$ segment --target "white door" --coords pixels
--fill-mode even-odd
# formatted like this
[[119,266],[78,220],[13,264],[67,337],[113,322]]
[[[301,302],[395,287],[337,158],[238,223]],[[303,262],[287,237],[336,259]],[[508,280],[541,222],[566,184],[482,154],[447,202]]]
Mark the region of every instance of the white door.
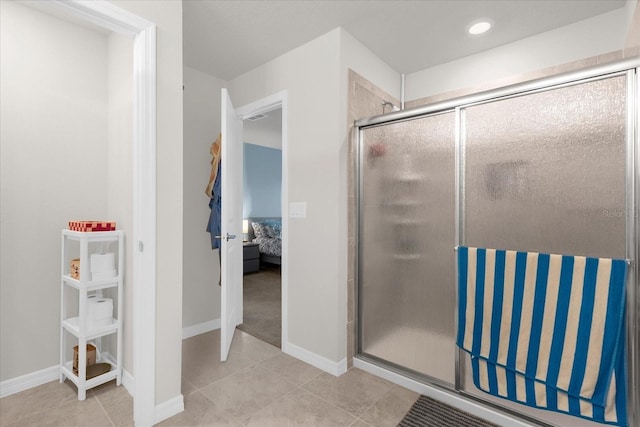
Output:
[[242,120],[236,113],[226,89],[222,89],[221,120],[222,145],[221,158],[221,237],[221,360],[226,362],[236,326],[242,321],[243,252],[242,239],[242,223],[243,163]]

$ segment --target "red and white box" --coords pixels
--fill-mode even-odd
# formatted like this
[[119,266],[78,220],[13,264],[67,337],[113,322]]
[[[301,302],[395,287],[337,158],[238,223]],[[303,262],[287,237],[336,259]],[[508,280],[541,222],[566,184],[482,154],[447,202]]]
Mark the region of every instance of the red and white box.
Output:
[[68,221],[69,230],[73,231],[84,232],[91,232],[112,231],[116,230],[116,225],[115,221]]

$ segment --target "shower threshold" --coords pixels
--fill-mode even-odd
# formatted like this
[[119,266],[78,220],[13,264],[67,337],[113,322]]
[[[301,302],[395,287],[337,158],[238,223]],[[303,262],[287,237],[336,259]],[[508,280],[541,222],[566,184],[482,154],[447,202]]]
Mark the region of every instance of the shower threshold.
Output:
[[552,427],[552,425],[536,420],[524,418],[521,414],[512,413],[492,408],[490,403],[486,404],[478,402],[478,399],[463,392],[457,392],[436,384],[429,384],[402,374],[391,368],[384,366],[380,363],[369,358],[365,355],[360,354],[353,358],[353,366],[374,375],[423,395],[427,396],[501,426],[516,427],[530,427],[535,426]]

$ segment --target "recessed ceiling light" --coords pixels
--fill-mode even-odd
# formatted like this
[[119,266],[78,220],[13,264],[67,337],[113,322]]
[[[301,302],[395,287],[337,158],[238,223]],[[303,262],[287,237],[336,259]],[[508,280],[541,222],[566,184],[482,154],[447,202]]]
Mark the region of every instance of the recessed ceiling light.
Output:
[[486,20],[482,20],[471,24],[468,29],[468,33],[472,35],[478,35],[482,34],[486,32],[492,27],[492,23],[490,21]]

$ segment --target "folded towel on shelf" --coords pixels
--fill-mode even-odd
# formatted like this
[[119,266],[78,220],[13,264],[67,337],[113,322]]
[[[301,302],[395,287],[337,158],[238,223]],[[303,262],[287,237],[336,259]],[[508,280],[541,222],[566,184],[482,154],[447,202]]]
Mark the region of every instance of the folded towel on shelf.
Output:
[[534,407],[566,413],[599,422],[627,426],[626,403],[625,303],[627,262],[623,260],[560,255],[477,248],[458,247],[458,322],[457,345],[470,354],[474,383],[480,389],[491,394]]

